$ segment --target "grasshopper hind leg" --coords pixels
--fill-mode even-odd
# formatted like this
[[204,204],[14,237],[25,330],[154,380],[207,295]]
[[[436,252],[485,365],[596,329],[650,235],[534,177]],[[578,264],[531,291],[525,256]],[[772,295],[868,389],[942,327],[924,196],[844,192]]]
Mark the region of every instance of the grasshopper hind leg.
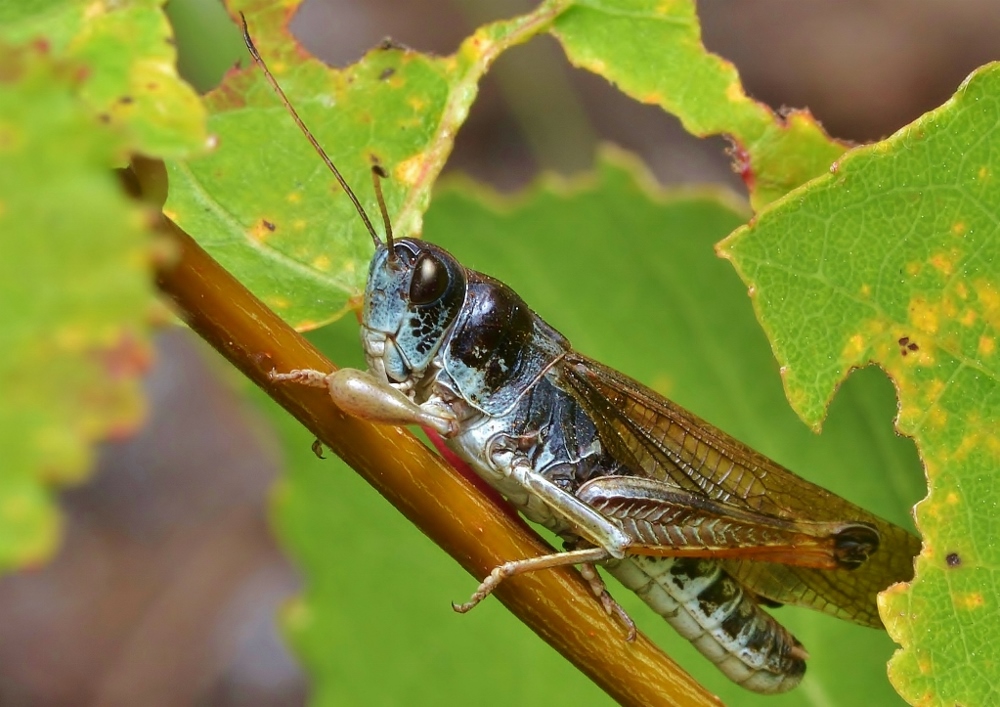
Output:
[[581,563],[580,572],[585,581],[587,581],[592,591],[608,615],[616,619],[626,631],[626,640],[631,643],[637,638],[637,630],[634,622],[630,616],[625,610],[610,594],[603,579],[598,572],[595,565],[591,563]]
[[530,572],[570,565],[588,565],[608,559],[609,555],[604,549],[591,547],[567,552],[559,552],[532,558],[507,562],[494,568],[482,582],[467,602],[461,604],[453,603],[453,608],[460,613],[466,613],[487,597],[506,579]]

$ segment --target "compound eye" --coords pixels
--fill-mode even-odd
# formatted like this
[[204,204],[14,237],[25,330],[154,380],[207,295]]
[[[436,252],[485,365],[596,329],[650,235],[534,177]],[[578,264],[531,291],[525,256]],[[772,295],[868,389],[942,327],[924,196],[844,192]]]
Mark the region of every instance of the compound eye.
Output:
[[425,252],[419,256],[414,267],[414,272],[410,287],[410,302],[417,305],[424,305],[432,303],[441,297],[447,289],[449,282],[449,275],[447,269],[441,261],[433,255]]

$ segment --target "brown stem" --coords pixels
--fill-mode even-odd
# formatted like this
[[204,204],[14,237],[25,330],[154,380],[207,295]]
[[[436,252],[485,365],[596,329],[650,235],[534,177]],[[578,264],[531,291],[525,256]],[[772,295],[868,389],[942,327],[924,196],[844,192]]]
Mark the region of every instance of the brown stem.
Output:
[[[268,375],[271,370],[312,369],[331,371],[336,367],[209,257],[186,233],[164,217],[161,230],[172,244],[172,258],[158,266],[157,281],[163,293],[171,298],[187,324],[350,465],[402,513],[476,578],[485,577],[493,568],[509,560],[536,557],[554,552],[538,536],[508,516],[404,429],[367,423],[341,413],[322,389],[271,382]],[[711,705],[719,702],[641,634],[629,644],[620,626],[606,615],[579,573],[565,567],[526,574],[501,583],[494,595],[536,633],[623,705]],[[161,192],[164,188],[162,164],[136,164],[145,192]]]

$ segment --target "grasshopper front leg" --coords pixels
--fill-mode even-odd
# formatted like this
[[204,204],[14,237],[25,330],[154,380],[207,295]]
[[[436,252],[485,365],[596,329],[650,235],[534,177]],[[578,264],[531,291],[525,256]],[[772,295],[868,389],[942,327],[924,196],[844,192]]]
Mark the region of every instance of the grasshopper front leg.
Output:
[[445,437],[453,436],[458,430],[456,418],[447,408],[430,402],[420,406],[395,388],[367,372],[355,369],[346,368],[327,373],[312,369],[298,369],[285,373],[271,372],[270,378],[275,381],[290,381],[313,387],[326,388],[334,402],[340,409],[352,416],[380,423],[402,426],[412,424],[430,427]]

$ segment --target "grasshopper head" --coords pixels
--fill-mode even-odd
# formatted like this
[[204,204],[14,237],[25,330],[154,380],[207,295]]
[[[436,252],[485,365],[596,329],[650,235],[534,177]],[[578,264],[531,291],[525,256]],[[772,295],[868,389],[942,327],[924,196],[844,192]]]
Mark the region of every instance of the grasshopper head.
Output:
[[365,293],[362,321],[362,339],[368,364],[371,371],[390,382],[416,386],[428,371],[441,345],[451,330],[465,298],[467,279],[464,269],[453,256],[441,248],[420,240],[406,238],[395,241],[391,246],[380,244],[372,260]]

